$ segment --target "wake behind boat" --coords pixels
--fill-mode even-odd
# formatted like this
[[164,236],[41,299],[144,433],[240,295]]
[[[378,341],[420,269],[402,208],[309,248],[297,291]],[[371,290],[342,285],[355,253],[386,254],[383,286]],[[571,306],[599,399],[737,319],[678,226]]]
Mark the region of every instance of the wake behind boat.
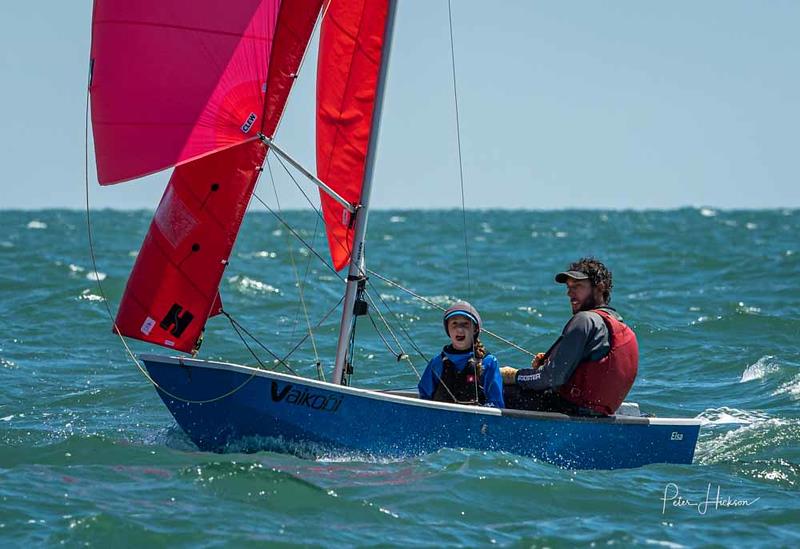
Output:
[[[102,184],[119,183],[176,165],[124,290],[114,328],[117,333],[196,356],[207,320],[225,312],[218,288],[246,210],[270,151],[318,186],[333,272],[348,267],[338,340],[330,381],[316,380],[244,366],[186,358],[142,356],[148,375],[175,419],[201,450],[222,451],[241,441],[270,439],[313,444],[331,451],[354,451],[376,456],[406,456],[454,446],[530,456],[567,467],[588,468],[636,467],[650,463],[691,463],[699,429],[699,420],[658,419],[618,413],[609,417],[582,417],[426,401],[413,394],[351,387],[355,324],[370,308],[364,252],[368,213],[396,0],[256,0],[226,4],[211,1],[177,0],[167,7],[158,0],[123,3],[97,0],[94,5],[90,89],[98,178]],[[275,134],[289,93],[318,18],[320,37],[317,77],[317,168],[315,176],[276,144]]]

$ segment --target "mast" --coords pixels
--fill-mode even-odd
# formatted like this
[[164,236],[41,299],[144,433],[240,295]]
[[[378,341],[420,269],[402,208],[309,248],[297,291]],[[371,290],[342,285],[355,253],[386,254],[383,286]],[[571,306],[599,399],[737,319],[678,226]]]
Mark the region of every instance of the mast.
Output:
[[376,91],[376,97],[371,124],[371,131],[365,166],[365,171],[360,204],[355,213],[354,236],[344,298],[332,383],[343,385],[347,355],[355,321],[354,309],[359,288],[363,289],[366,280],[365,271],[364,243],[367,225],[368,209],[375,163],[375,157],[379,140],[380,128],[385,91],[386,78],[391,48],[393,29],[397,0],[388,0],[388,10],[385,23],[384,46]]

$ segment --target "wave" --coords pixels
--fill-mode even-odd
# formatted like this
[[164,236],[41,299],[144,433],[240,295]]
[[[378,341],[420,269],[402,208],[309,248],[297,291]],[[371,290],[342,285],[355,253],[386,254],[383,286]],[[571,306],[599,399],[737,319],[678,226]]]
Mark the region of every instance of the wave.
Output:
[[785,383],[780,386],[777,390],[772,393],[772,396],[777,396],[786,394],[790,396],[793,400],[800,400],[800,374],[797,374],[792,380]]
[[768,420],[771,417],[765,413],[761,412],[741,410],[736,408],[724,407],[706,409],[695,417],[701,421],[701,427],[728,425],[750,425]]
[[269,284],[244,276],[236,275],[228,278],[228,282],[233,286],[241,293],[248,294],[278,294],[282,293],[279,289]]
[[748,366],[744,371],[739,383],[743,383],[764,378],[769,374],[779,371],[779,367],[773,355],[767,355],[760,358],[753,364]]

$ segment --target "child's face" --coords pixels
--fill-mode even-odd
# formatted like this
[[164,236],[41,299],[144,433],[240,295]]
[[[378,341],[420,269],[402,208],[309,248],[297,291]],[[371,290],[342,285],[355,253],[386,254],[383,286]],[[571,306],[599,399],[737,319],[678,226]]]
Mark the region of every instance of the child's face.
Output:
[[449,319],[447,324],[448,330],[452,345],[457,350],[467,350],[472,348],[475,328],[473,322],[465,316],[456,316]]

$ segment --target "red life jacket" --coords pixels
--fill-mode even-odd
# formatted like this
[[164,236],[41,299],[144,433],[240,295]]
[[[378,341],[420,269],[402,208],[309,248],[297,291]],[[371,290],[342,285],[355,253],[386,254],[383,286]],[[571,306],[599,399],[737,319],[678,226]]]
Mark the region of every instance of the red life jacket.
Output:
[[615,413],[633,385],[638,369],[638,345],[634,331],[603,309],[592,310],[601,316],[609,332],[610,350],[608,354],[599,360],[581,362],[567,382],[558,389],[559,396],[576,405],[606,415],[611,415]]

